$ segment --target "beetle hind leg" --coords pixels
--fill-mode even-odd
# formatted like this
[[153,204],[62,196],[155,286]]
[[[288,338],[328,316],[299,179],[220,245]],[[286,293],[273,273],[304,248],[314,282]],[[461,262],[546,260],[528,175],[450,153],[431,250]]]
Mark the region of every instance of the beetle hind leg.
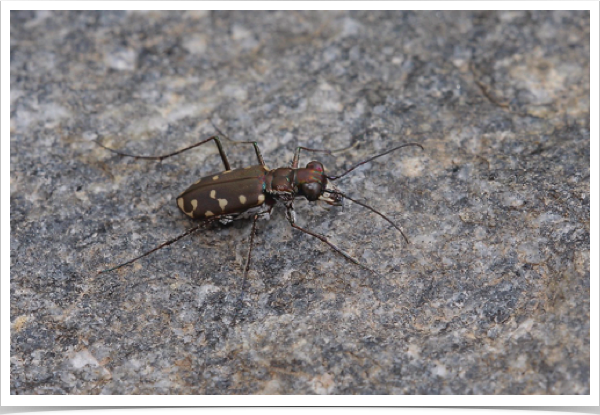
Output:
[[107,150],[124,157],[130,157],[138,159],[153,160],[161,161],[165,159],[182,153],[191,149],[195,148],[212,140],[214,140],[217,147],[222,160],[226,171],[231,170],[230,164],[224,151],[219,136],[216,135],[171,153],[163,155],[157,156],[153,156],[135,155],[126,153],[107,147],[101,143],[97,140],[94,140],[95,143],[101,147]]
[[260,165],[265,166],[265,163],[263,157],[256,141],[237,141],[233,140],[230,138],[218,128],[212,120],[210,120],[211,123],[214,129],[222,136],[226,138],[231,142],[237,144],[252,144],[254,147],[257,158],[258,161]]
[[207,225],[213,221],[208,220],[201,223],[176,237],[171,239],[144,253],[130,260],[120,264],[108,269],[103,270],[98,272],[98,274],[106,273],[114,271],[124,266],[129,265],[155,252],[178,241],[183,238],[196,232]]

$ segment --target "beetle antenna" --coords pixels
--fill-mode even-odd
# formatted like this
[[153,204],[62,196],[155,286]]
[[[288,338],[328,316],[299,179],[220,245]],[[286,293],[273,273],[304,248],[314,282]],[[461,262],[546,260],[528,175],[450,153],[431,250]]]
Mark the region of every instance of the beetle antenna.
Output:
[[369,162],[377,158],[381,157],[399,149],[410,146],[415,146],[421,148],[421,150],[424,150],[423,146],[417,143],[407,143],[402,145],[395,147],[383,153],[376,155],[357,164],[352,167],[341,174],[336,176],[327,176],[328,179],[333,181],[338,179],[346,175],[360,166]]
[[351,201],[368,209],[375,213],[381,217],[389,223],[400,232],[403,237],[407,243],[410,243],[408,239],[400,228],[385,215],[372,207],[350,197],[346,194],[336,190],[332,191],[329,193],[337,194],[343,197],[343,198],[351,200]]

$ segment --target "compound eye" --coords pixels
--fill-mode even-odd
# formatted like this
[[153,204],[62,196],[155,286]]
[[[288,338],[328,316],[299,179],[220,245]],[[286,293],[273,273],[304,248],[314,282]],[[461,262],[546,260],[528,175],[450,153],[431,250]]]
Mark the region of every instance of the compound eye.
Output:
[[317,161],[310,161],[306,166],[307,169],[310,169],[315,170],[321,173],[325,172],[324,171],[324,167],[323,164]]
[[310,201],[314,201],[318,199],[321,194],[322,186],[320,183],[308,183],[301,185],[301,189],[304,196]]

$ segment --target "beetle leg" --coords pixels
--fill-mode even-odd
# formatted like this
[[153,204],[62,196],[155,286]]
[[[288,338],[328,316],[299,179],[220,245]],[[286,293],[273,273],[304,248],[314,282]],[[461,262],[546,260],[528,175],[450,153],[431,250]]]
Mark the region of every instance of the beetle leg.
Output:
[[[352,148],[358,145],[358,141],[357,143],[351,145],[340,149],[333,150],[329,150],[315,149],[304,147],[297,147],[295,151],[294,156],[292,163],[292,168],[298,168],[299,158],[300,151],[303,150],[313,152],[320,152],[328,154],[340,153]],[[351,137],[353,139],[364,133]]]
[[237,317],[239,310],[243,305],[243,300],[245,285],[250,266],[255,233],[256,229],[256,224],[259,216],[258,214],[254,216],[253,221],[251,232],[249,249],[248,251],[241,287],[241,292],[239,297],[235,304],[235,313],[231,324],[232,328],[236,323]]
[[330,150],[315,149],[313,149],[305,147],[297,147],[295,151],[294,156],[291,167],[295,169],[298,168],[299,158],[300,151],[303,150],[313,152],[320,152],[328,154],[332,154]]
[[257,158],[258,161],[260,165],[265,166],[264,160],[259,148],[258,147],[258,143],[254,141],[237,141],[233,140],[230,138],[218,128],[212,120],[210,120],[211,123],[214,129],[222,136],[226,138],[231,142],[236,144],[240,143],[253,144]]
[[315,233],[299,226],[295,224],[295,214],[293,209],[288,209],[286,215],[292,227],[312,236],[320,240],[328,245],[335,251],[350,261],[359,266],[379,276],[379,274],[366,266],[359,261],[348,254],[328,240],[325,236]]
[[295,222],[296,217],[295,212],[293,208],[293,202],[288,205],[287,204],[286,216],[287,220],[293,225]]
[[141,255],[126,262],[120,264],[114,267],[98,272],[100,274],[113,271],[127,265],[131,264],[144,257],[149,255],[154,252],[174,243],[187,236],[197,231],[212,221],[205,221],[190,229],[184,233],[159,245],[153,249],[146,252]]
[[94,140],[98,145],[116,154],[127,157],[132,157],[137,159],[156,160],[161,161],[165,159],[179,154],[199,146],[209,141],[214,140],[216,144],[226,170],[227,171],[231,170],[230,164],[224,151],[221,144],[219,136],[215,135],[207,139],[171,153],[159,156],[145,156],[135,155],[129,154],[115,150],[105,146],[98,141]]
[[239,141],[229,140],[234,143],[238,144],[244,143],[248,144],[253,144],[257,158],[258,161],[260,165],[265,166],[265,163],[262,155],[258,146],[258,143],[254,141]]
[[366,204],[354,199],[347,195],[337,190],[330,192],[332,193],[341,196],[342,204],[343,207],[343,200],[348,199],[355,203],[364,207],[370,210],[378,215],[391,224],[394,228],[398,230],[406,242],[409,243],[409,241],[400,227],[393,222],[385,215],[377,210]]

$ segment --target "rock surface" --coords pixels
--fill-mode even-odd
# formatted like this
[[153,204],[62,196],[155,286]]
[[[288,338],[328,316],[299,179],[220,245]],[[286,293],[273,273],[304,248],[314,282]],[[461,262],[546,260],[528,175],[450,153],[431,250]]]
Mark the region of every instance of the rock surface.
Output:
[[[590,259],[589,12],[11,12],[11,393],[16,394],[590,394]],[[158,163],[121,157],[96,146],[94,140],[128,153],[151,155],[169,153],[215,133],[211,120],[233,140],[257,140],[269,167],[287,166],[297,145],[325,149],[353,148],[332,155],[302,154],[301,164],[318,157],[333,174],[402,142],[419,142],[425,150],[409,147],[373,161],[337,182],[342,190],[384,212],[404,229],[410,245],[385,221],[350,201],[343,210],[296,202],[298,223],[330,239],[374,272],[352,264],[318,240],[290,228],[281,209],[275,210],[270,221],[259,222],[242,306],[237,308],[251,227],[247,220],[209,228],[115,272],[97,275],[98,271],[132,258],[194,226],[177,208],[174,198],[197,178],[223,170],[213,143]],[[234,168],[257,163],[250,145],[223,143]]]

